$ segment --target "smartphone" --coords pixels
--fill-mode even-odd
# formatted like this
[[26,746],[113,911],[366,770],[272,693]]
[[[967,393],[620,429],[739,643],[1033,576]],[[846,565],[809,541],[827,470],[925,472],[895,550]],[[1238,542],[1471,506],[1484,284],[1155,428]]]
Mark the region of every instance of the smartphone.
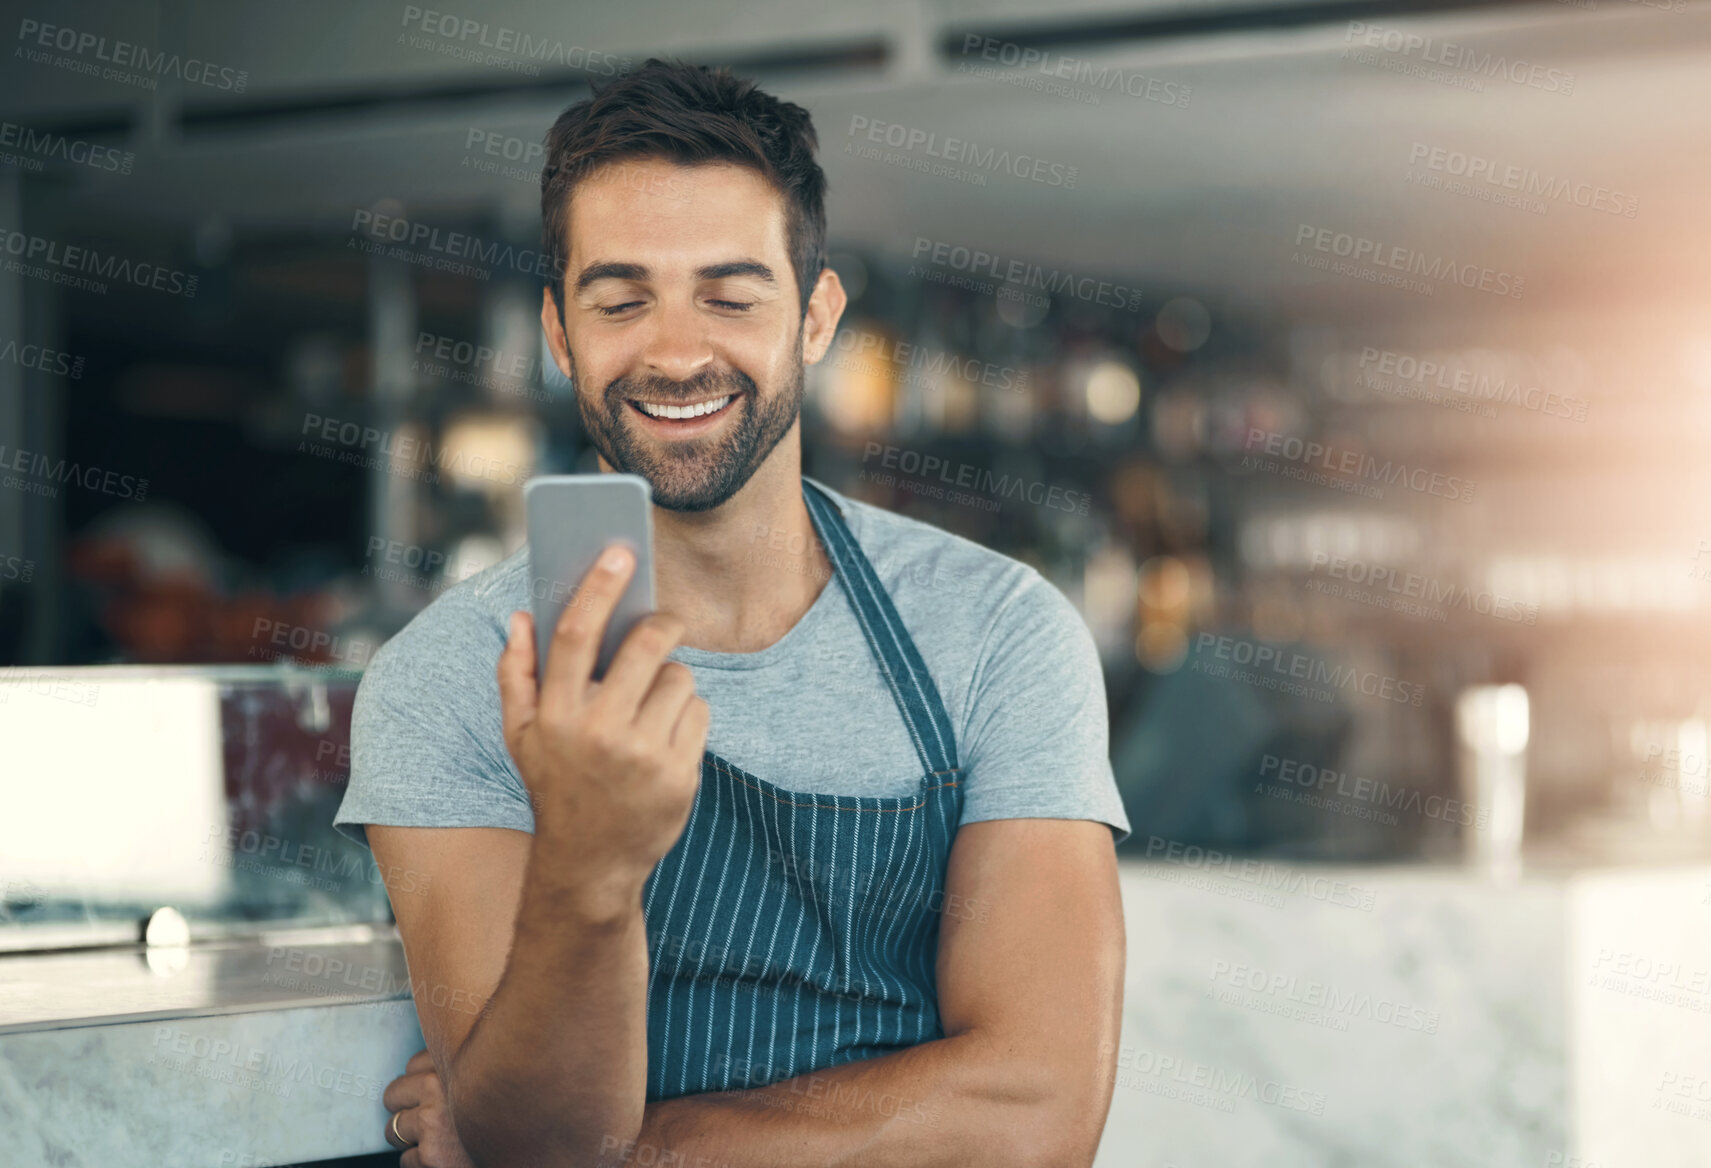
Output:
[[631,474],[593,474],[536,476],[525,483],[524,497],[529,555],[529,585],[537,651],[537,683],[542,681],[553,634],[566,607],[573,602],[581,580],[606,546],[614,542],[628,545],[636,558],[634,571],[607,624],[592,676],[602,678],[624,637],[640,619],[655,609],[653,564],[651,487],[644,477]]

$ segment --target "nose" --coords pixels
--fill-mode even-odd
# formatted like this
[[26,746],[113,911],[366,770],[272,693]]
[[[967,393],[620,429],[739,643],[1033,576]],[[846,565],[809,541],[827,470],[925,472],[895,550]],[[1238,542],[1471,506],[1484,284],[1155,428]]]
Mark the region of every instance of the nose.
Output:
[[650,332],[642,352],[642,364],[651,373],[678,382],[687,380],[712,364],[713,354],[705,322],[687,299],[673,297],[661,300],[649,323]]

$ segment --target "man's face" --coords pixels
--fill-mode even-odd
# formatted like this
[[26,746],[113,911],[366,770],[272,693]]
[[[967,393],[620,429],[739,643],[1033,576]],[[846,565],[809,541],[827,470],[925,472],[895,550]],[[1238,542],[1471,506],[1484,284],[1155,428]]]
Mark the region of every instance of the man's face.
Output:
[[552,297],[543,300],[543,323],[561,370],[574,380],[580,414],[590,439],[608,466],[649,479],[656,505],[681,512],[716,508],[743,487],[797,423],[802,396],[804,360],[817,361],[824,353],[844,301],[833,274],[824,274],[814,299],[837,302],[828,322],[825,302],[803,320],[786,244],[784,199],[755,172],[725,163],[688,167],[660,160],[625,160],[600,167],[577,185],[571,200],[562,334]]

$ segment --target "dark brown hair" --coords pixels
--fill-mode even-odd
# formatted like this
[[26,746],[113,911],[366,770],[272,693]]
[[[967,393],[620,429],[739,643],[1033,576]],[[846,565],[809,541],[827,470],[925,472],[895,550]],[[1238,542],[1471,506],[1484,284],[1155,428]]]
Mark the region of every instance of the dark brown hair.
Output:
[[723,162],[746,166],[762,175],[786,200],[786,243],[798,286],[801,312],[805,315],[813,287],[825,263],[825,177],[813,155],[819,143],[808,110],[760,91],[754,81],[736,77],[727,70],[650,57],[639,69],[595,88],[593,95],[564,109],[547,135],[541,185],[544,254],[552,293],[562,316],[570,197],[576,182],[602,164],[621,159],[663,159],[682,164]]

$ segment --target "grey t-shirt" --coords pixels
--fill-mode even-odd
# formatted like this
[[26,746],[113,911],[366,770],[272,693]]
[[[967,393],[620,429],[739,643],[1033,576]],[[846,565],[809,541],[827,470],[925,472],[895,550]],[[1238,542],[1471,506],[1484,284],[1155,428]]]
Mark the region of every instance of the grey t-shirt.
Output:
[[[1119,842],[1130,834],[1108,757],[1108,724],[1102,672],[1090,632],[1069,601],[1032,567],[931,525],[890,512],[826,488],[895,604],[938,688],[956,732],[964,789],[962,823],[1025,817],[1096,820],[1111,825]],[[366,845],[363,825],[533,827],[532,805],[503,739],[496,672],[511,612],[528,608],[527,547],[447,590],[375,653],[353,702],[351,779],[334,822],[341,833]],[[707,748],[759,778],[794,791],[891,797],[916,793],[924,769],[841,584],[829,578],[811,607],[781,639],[756,653],[727,653],[680,646],[670,656],[690,667],[711,714]],[[751,553],[785,569],[800,561],[757,535]]]

